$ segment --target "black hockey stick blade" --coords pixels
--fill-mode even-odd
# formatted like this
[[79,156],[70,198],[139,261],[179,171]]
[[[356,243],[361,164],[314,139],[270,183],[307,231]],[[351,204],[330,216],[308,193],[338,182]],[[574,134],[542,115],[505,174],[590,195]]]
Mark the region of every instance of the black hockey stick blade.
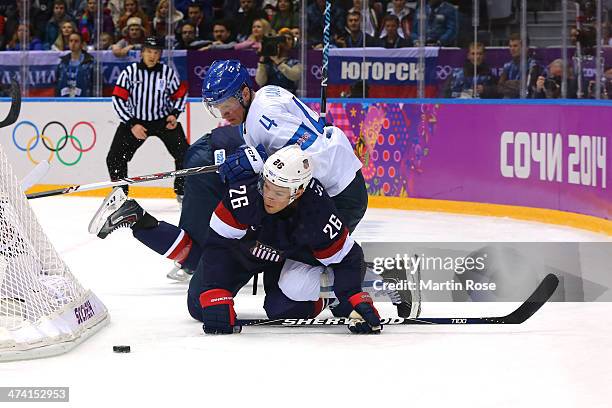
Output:
[[[455,317],[453,318],[410,318],[394,317],[381,319],[382,325],[444,325],[451,324],[455,325],[478,324],[520,324],[524,322],[539,310],[550,298],[558,286],[559,280],[554,274],[549,274],[542,281],[526,301],[521,304],[518,308],[508,315],[499,317],[488,317],[466,318]],[[262,326],[285,327],[302,327],[347,325],[351,320],[347,318],[325,318],[321,319],[313,318],[308,319],[238,319],[235,326]]]
[[488,318],[493,320],[498,319],[500,324],[521,324],[532,316],[548,301],[555,291],[559,284],[559,280],[557,276],[551,273],[546,276],[527,300],[520,305],[517,309],[508,315],[500,318]]
[[11,95],[11,105],[8,113],[4,120],[0,121],[0,128],[6,127],[11,125],[16,122],[18,118],[20,113],[21,103],[21,93],[20,88],[18,83],[13,79],[11,82],[10,97]]

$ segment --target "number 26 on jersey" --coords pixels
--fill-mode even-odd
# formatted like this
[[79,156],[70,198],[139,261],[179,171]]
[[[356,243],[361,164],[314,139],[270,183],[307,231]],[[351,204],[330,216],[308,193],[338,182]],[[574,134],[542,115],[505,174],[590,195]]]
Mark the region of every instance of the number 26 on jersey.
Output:
[[331,215],[327,224],[323,227],[323,232],[328,235],[330,239],[333,239],[338,236],[338,235],[342,228],[342,223],[340,219],[334,214],[331,214]]
[[242,185],[237,189],[229,189],[230,201],[232,208],[235,209],[248,205],[249,203],[248,197],[246,195],[246,185]]

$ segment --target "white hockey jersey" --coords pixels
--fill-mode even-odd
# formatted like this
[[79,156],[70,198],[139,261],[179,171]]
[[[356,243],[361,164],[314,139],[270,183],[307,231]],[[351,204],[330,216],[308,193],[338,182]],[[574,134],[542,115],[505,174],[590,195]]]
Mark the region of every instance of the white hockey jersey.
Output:
[[355,155],[348,139],[341,129],[335,127],[324,131],[324,124],[318,115],[287,90],[276,86],[266,86],[257,91],[249,109],[246,120],[242,127],[244,140],[249,145],[254,146],[263,145],[269,156],[287,145],[297,144],[310,155],[314,166],[314,177],[320,181],[330,196],[335,196],[344,190],[354,178],[356,173],[362,166],[361,162]]

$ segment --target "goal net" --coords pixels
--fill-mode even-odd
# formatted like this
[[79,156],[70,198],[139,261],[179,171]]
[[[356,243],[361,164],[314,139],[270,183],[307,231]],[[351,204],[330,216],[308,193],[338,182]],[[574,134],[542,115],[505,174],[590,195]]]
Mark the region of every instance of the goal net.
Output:
[[0,145],[0,361],[45,357],[66,352],[90,336],[109,321],[106,307],[92,292],[83,288],[60,257],[44,233],[25,197]]

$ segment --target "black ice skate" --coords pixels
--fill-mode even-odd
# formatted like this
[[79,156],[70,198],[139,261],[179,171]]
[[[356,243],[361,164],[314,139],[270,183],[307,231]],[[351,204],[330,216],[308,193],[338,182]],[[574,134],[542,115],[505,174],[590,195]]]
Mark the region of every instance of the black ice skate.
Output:
[[132,227],[140,218],[144,216],[145,212],[135,200],[128,200],[124,192],[121,187],[116,187],[106,198],[92,219],[89,225],[89,232],[96,235],[102,239],[117,229],[124,227]]
[[[421,311],[420,268],[416,269],[415,274],[407,270],[406,269],[385,269],[381,275],[385,283],[392,283],[396,285],[394,290],[387,289],[386,292],[397,309],[399,317],[410,318],[415,318],[419,317]],[[416,255],[412,260],[416,263]],[[410,284],[413,290],[410,290]]]

